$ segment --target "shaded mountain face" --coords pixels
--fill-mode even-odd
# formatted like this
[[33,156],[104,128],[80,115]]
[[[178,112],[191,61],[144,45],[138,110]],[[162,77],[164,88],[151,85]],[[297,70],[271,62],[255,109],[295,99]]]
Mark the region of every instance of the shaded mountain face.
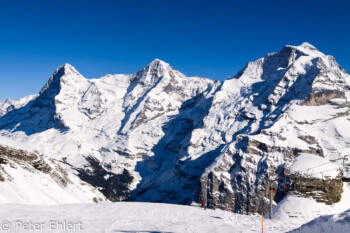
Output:
[[[26,143],[35,144],[37,150],[60,161],[65,169],[98,188],[111,201],[130,200],[189,204],[203,199],[222,208],[238,212],[261,212],[267,209],[267,198],[270,180],[274,180],[274,185],[283,184],[292,189],[292,184],[298,182],[294,169],[290,169],[300,154],[309,154],[330,161],[341,157],[349,151],[348,141],[350,126],[348,119],[350,76],[338,65],[333,57],[324,55],[307,42],[299,46],[285,46],[280,52],[271,54],[250,63],[234,77],[222,82],[196,77],[186,77],[161,60],[155,60],[143,69],[133,75],[108,75],[99,79],[87,80],[70,65],[66,64],[57,69],[38,96],[23,106],[8,112],[0,118],[0,134]],[[278,202],[287,194],[283,191],[278,191],[274,198]],[[319,201],[330,202],[325,194]],[[303,195],[302,189],[293,192]],[[332,180],[341,179],[341,173]],[[339,181],[336,186],[341,188]]]

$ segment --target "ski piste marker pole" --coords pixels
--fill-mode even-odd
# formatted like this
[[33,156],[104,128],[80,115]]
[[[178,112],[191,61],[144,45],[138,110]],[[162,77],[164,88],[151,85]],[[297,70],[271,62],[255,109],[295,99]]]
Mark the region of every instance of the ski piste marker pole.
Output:
[[264,213],[262,211],[262,233],[263,233],[263,219]]

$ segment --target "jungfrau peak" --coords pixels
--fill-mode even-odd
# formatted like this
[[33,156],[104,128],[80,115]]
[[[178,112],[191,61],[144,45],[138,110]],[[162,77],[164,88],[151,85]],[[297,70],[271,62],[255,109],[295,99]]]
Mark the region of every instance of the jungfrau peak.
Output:
[[[233,77],[221,82],[199,77],[188,77],[172,68],[169,64],[157,59],[135,74],[121,75],[108,75],[98,79],[86,79],[71,65],[65,64],[58,68],[38,95],[28,99],[16,108],[7,110],[0,105],[0,112],[4,112],[0,120],[1,135],[17,142],[34,145],[38,152],[59,161],[61,167],[70,174],[95,187],[108,199],[114,201],[130,200],[187,204],[204,200],[222,209],[246,213],[266,211],[268,207],[268,191],[271,184],[289,188],[290,192],[278,189],[274,197],[276,203],[292,197],[311,197],[319,202],[330,204],[339,202],[342,195],[344,177],[348,176],[340,158],[349,153],[350,126],[348,118],[350,95],[350,76],[338,65],[333,57],[325,55],[307,42],[299,46],[285,46],[280,52],[268,54],[264,57],[250,63]],[[333,170],[306,170],[298,163],[305,164],[310,160],[331,164]],[[323,178],[318,175],[322,172]],[[329,194],[331,189],[334,195]]]
[[[205,141],[212,142],[199,150],[206,151],[221,145],[225,145],[218,159],[201,178],[202,188],[201,195],[207,199],[213,199],[223,204],[228,203],[230,209],[240,212],[260,212],[267,209],[269,184],[271,180],[293,191],[295,195],[307,195],[315,197],[319,202],[334,203],[340,200],[342,188],[341,170],[330,176],[329,182],[333,182],[336,192],[324,189],[321,194],[316,194],[320,187],[321,179],[312,180],[304,170],[291,169],[296,158],[309,154],[322,157],[325,163],[330,160],[346,156],[349,147],[346,143],[347,133],[339,128],[348,127],[349,76],[335,61],[333,57],[324,55],[307,43],[300,46],[286,46],[278,53],[274,53],[250,63],[233,78],[225,81],[221,89],[214,98],[214,106],[208,113],[203,129],[193,135],[192,141]],[[286,196],[286,192],[278,190],[274,200],[279,201]],[[313,191],[301,186],[310,186],[311,182],[316,186]],[[212,124],[214,118],[222,124]],[[218,132],[215,134],[207,134],[203,132]],[[331,142],[329,138],[338,138]],[[327,171],[326,165],[323,170]]]

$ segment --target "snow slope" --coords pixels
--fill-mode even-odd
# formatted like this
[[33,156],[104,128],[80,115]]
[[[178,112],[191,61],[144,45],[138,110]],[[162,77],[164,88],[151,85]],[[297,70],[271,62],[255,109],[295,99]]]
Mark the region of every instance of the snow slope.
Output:
[[[25,222],[42,223],[42,229],[51,232],[82,232],[86,233],[133,232],[163,232],[184,233],[186,232],[197,233],[218,233],[235,232],[240,233],[261,232],[262,224],[261,216],[257,215],[245,215],[235,214],[221,210],[205,210],[198,207],[175,205],[151,203],[136,203],[123,202],[119,203],[81,204],[70,205],[42,206],[8,205],[0,204],[0,218],[10,223],[11,232],[24,232],[22,228],[18,222],[25,223]],[[303,223],[295,224],[290,224],[283,222],[264,219],[264,232],[286,232],[300,226]],[[75,231],[59,230],[50,227],[50,221],[57,221],[76,224]],[[41,232],[37,230],[31,232]]]
[[[36,229],[29,232],[82,232],[86,233],[133,232],[165,232],[182,233],[189,232],[193,233],[197,232],[204,233],[224,233],[228,232],[241,233],[258,233],[263,231],[271,233],[290,232],[336,232],[342,233],[349,232],[350,228],[349,223],[349,210],[338,215],[322,217],[310,222],[304,219],[297,219],[293,221],[286,221],[286,219],[272,219],[264,218],[263,225],[261,215],[243,215],[221,210],[205,210],[199,207],[152,203],[124,202],[114,203],[84,204],[45,206],[16,205],[6,204],[1,204],[0,207],[1,228],[8,225],[11,232],[24,232],[23,228],[26,223],[40,226]],[[64,223],[72,225],[71,231],[63,228]],[[61,224],[60,229],[58,229],[58,224]]]
[[348,211],[350,204],[350,185],[346,182],[343,187],[343,194],[341,200],[337,203],[330,205],[323,203],[316,202],[314,199],[295,196],[293,195],[288,196],[279,203],[274,208],[274,217],[277,221],[281,221],[298,224],[299,223],[306,223],[322,216],[331,215],[329,214],[336,215]]
[[53,160],[37,153],[30,149],[30,147],[19,144],[6,138],[0,137],[0,162],[1,166],[0,171],[0,203],[35,204],[40,205],[70,203],[91,203],[105,200],[105,197],[95,188],[86,183],[81,181],[77,176],[66,172]]
[[290,233],[304,233],[325,232],[330,232],[345,233],[350,231],[350,209],[342,213],[334,215],[329,215],[320,217],[312,221],[301,226],[300,228],[290,231]]
[[334,178],[338,175],[342,168],[341,164],[332,163],[331,164],[329,160],[322,157],[317,157],[311,154],[306,154],[302,153],[297,156],[295,161],[291,167],[290,168],[290,174],[297,173],[302,174],[306,176],[320,179],[325,178]]

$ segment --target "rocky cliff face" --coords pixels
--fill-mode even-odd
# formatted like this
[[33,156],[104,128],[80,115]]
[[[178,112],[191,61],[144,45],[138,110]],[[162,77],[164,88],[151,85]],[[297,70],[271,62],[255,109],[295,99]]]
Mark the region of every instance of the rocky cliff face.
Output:
[[329,205],[339,202],[341,198],[342,194],[343,183],[341,178],[342,178],[341,174],[334,179],[325,178],[321,179],[313,178],[306,176],[298,176],[294,174],[290,176],[291,182],[291,187],[290,191],[291,191],[290,195],[294,195],[304,197],[311,197],[318,202],[325,203]]
[[[349,152],[350,127],[348,114],[349,110],[350,84],[349,75],[338,65],[333,57],[324,55],[307,42],[299,46],[285,46],[279,53],[272,53],[249,64],[234,77],[222,82],[196,77],[186,77],[161,60],[156,60],[135,74],[127,75],[108,75],[99,79],[87,80],[72,66],[65,64],[56,71],[37,97],[23,106],[0,117],[1,134],[26,143],[36,143],[37,150],[60,161],[65,169],[101,190],[104,195],[112,201],[131,200],[189,204],[203,199],[224,209],[228,208],[236,212],[259,212],[267,210],[270,182],[293,189],[298,181],[292,177],[299,172],[306,183],[311,183],[313,178],[292,166],[304,154],[341,164],[340,158]],[[329,180],[329,187],[335,188],[340,196],[341,184],[333,176]],[[339,199],[328,196],[326,187],[322,199],[327,203],[334,203]],[[275,196],[275,202],[281,201],[287,193],[280,189]],[[327,175],[326,166],[322,174]],[[308,193],[307,189],[299,193]]]

